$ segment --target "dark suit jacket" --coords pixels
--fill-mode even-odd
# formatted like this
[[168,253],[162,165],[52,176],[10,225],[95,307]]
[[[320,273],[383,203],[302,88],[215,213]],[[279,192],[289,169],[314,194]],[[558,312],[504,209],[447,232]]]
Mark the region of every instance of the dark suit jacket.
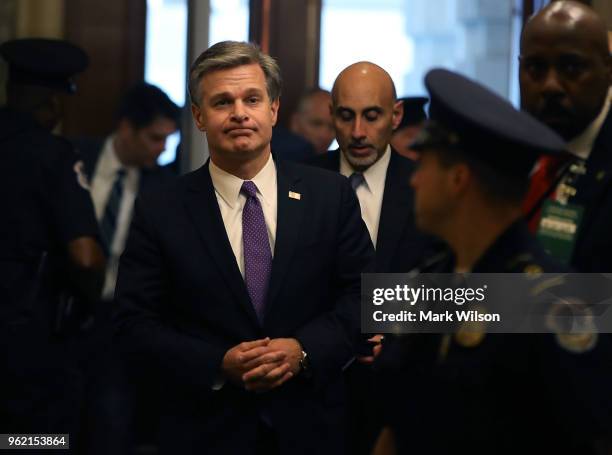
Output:
[[[137,202],[127,248],[121,259],[116,295],[119,311],[116,322],[118,339],[128,352],[155,366],[166,382],[167,401],[162,422],[162,453],[253,454],[259,418],[265,414],[278,434],[282,454],[343,453],[344,386],[341,369],[352,358],[359,335],[360,272],[367,270],[374,254],[365,225],[361,219],[357,200],[346,179],[329,172],[289,162],[277,162],[278,200],[276,243],[264,323],[259,324],[226,234],[207,164],[161,191],[150,192]],[[218,392],[211,389],[220,377],[220,365],[227,350],[243,341],[266,337],[293,337],[299,340],[310,358],[313,378],[297,377],[269,393],[255,394],[228,383]],[[289,198],[289,191],[300,193],[301,199]]]
[[581,272],[612,272],[612,127],[612,111],[607,117],[597,138],[590,156],[586,163],[587,173],[579,178],[576,187],[577,191],[576,196],[570,199],[569,203],[582,205],[585,210],[583,218],[578,234],[571,264],[575,269]]
[[[106,139],[94,138],[75,138],[71,140],[75,146],[84,164],[84,171],[91,182]],[[169,166],[156,166],[150,169],[146,168],[140,168],[139,192],[149,190],[169,182],[177,176]]]
[[[396,273],[407,272],[416,267],[425,259],[441,249],[440,242],[430,236],[423,233],[416,228],[414,214],[414,193],[410,185],[410,177],[415,168],[415,163],[399,154],[392,149],[391,156],[387,172],[377,238],[376,255],[376,271],[383,273]],[[309,164],[337,172],[340,168],[340,149],[315,157]]]

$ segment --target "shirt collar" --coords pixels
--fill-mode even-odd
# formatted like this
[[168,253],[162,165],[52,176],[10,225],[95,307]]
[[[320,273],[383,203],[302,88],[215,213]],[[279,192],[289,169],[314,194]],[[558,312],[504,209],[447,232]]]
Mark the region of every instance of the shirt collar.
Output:
[[567,149],[574,155],[585,160],[588,159],[596,139],[610,110],[611,99],[612,95],[612,90],[609,90],[603,106],[599,114],[587,128],[581,133],[570,141],[567,143]]
[[[227,172],[219,167],[211,160],[209,162],[209,170],[215,190],[228,205],[233,209],[235,205],[239,202],[240,192],[244,180],[234,175]],[[255,184],[265,203],[268,204],[273,200],[273,194],[276,190],[276,170],[274,161],[270,153],[268,160],[264,166],[260,171],[251,181]]]
[[[384,192],[384,187],[386,175],[391,156],[391,148],[388,144],[382,157],[381,157],[372,165],[365,170],[363,174],[366,186],[372,194],[378,194]],[[340,151],[340,173],[345,176],[348,177],[356,171],[354,170],[346,158],[344,152]]]

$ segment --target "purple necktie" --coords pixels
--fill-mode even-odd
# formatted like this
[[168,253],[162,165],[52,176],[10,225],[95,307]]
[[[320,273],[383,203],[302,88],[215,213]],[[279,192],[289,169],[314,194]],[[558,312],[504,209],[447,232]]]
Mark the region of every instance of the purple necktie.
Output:
[[247,198],[242,214],[245,279],[247,289],[259,321],[263,321],[265,302],[271,270],[272,259],[267,229],[261,204],[256,195],[258,187],[251,181],[244,181],[241,191]]

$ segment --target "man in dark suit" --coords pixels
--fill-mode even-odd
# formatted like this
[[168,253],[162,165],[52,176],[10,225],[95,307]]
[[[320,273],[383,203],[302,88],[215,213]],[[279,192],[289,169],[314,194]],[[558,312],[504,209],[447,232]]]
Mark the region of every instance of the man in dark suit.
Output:
[[[416,167],[414,162],[398,154],[390,145],[392,133],[402,120],[403,106],[402,101],[397,101],[394,83],[386,71],[373,63],[359,62],[348,67],[339,74],[332,89],[332,117],[340,149],[318,157],[311,163],[340,173],[348,178],[360,202],[361,212],[376,250],[376,272],[407,272],[419,265],[425,257],[431,256],[432,241],[418,231],[415,225],[413,211],[413,192],[409,185],[411,175]],[[346,373],[350,391],[350,435],[351,453],[368,453],[378,432],[379,413],[376,411],[371,369],[372,355],[359,359],[367,365],[354,364]],[[380,341],[378,336],[371,339],[372,343]]]
[[376,250],[376,270],[380,272],[406,272],[418,265],[423,257],[424,248],[428,245],[424,237],[415,227],[413,212],[413,192],[409,184],[410,177],[415,168],[415,163],[399,155],[390,145],[391,135],[402,119],[403,103],[397,100],[394,84],[387,72],[373,63],[359,62],[344,69],[335,81],[332,93],[332,113],[339,149],[317,157],[310,163],[337,172],[348,177],[356,191],[361,207],[361,211]]
[[[561,1],[550,4],[526,24],[521,41],[520,79],[522,108],[549,126],[567,140],[572,157],[568,160],[541,160],[532,177],[532,185],[524,209],[531,215],[531,226],[554,256],[565,261],[580,272],[604,272],[612,269],[612,243],[609,238],[612,227],[612,117],[610,110],[609,86],[612,81],[612,63],[608,48],[606,26],[590,7],[576,2]],[[573,216],[563,221],[565,226],[572,226],[576,234],[563,243],[553,239],[561,237],[545,221],[557,206]]]
[[191,66],[189,87],[195,124],[206,134],[211,158],[204,166],[163,190],[143,196],[137,203],[128,244],[121,261],[116,297],[120,309],[117,319],[117,337],[126,350],[153,367],[166,383],[161,437],[161,453],[320,454],[343,454],[345,402],[342,369],[352,360],[359,337],[360,274],[369,269],[373,254],[371,243],[359,213],[358,201],[347,180],[333,173],[273,159],[269,143],[279,107],[280,73],[275,61],[248,43],[221,42],[204,51]]
[[142,82],[130,88],[121,99],[117,111],[117,125],[114,131],[104,140],[88,139],[78,139],[74,141],[83,160],[85,173],[89,179],[97,218],[100,226],[106,252],[109,257],[103,299],[109,301],[113,298],[119,256],[123,251],[131,218],[134,201],[139,192],[164,183],[174,177],[170,170],[157,165],[158,156],[164,151],[167,137],[178,129],[180,121],[180,110],[161,89],[155,86]]
[[[102,298],[95,313],[95,329],[88,332],[87,343],[82,343],[84,366],[88,379],[86,415],[87,427],[85,440],[87,454],[119,454],[128,452],[130,443],[135,410],[147,409],[137,415],[138,427],[145,429],[145,433],[153,433],[148,417],[154,415],[153,396],[154,384],[151,380],[149,389],[141,386],[130,393],[124,367],[118,362],[116,353],[109,344],[111,336],[110,323],[119,259],[123,252],[132,215],[134,202],[139,193],[150,190],[172,180],[175,176],[168,168],[157,166],[157,159],[164,149],[167,137],[179,128],[180,110],[163,91],[152,85],[142,82],[129,89],[119,102],[116,129],[106,138],[101,140],[89,139],[74,140],[84,163],[83,170],[90,183],[91,193],[107,259],[107,264]],[[133,396],[139,404],[133,404]]]

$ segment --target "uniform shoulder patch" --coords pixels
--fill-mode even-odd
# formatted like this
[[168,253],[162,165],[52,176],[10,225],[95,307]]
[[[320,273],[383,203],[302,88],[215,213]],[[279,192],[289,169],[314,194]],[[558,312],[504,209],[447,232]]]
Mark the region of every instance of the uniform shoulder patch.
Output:
[[571,298],[565,298],[557,304],[551,306],[547,314],[546,323],[548,329],[554,333],[557,342],[559,346],[568,351],[577,354],[581,354],[590,351],[596,346],[599,336],[593,312],[589,306],[577,299]]
[[87,191],[90,191],[91,187],[90,186],[89,180],[84,170],[84,164],[82,160],[80,160],[74,163],[73,169],[76,175],[77,182],[81,187]]

